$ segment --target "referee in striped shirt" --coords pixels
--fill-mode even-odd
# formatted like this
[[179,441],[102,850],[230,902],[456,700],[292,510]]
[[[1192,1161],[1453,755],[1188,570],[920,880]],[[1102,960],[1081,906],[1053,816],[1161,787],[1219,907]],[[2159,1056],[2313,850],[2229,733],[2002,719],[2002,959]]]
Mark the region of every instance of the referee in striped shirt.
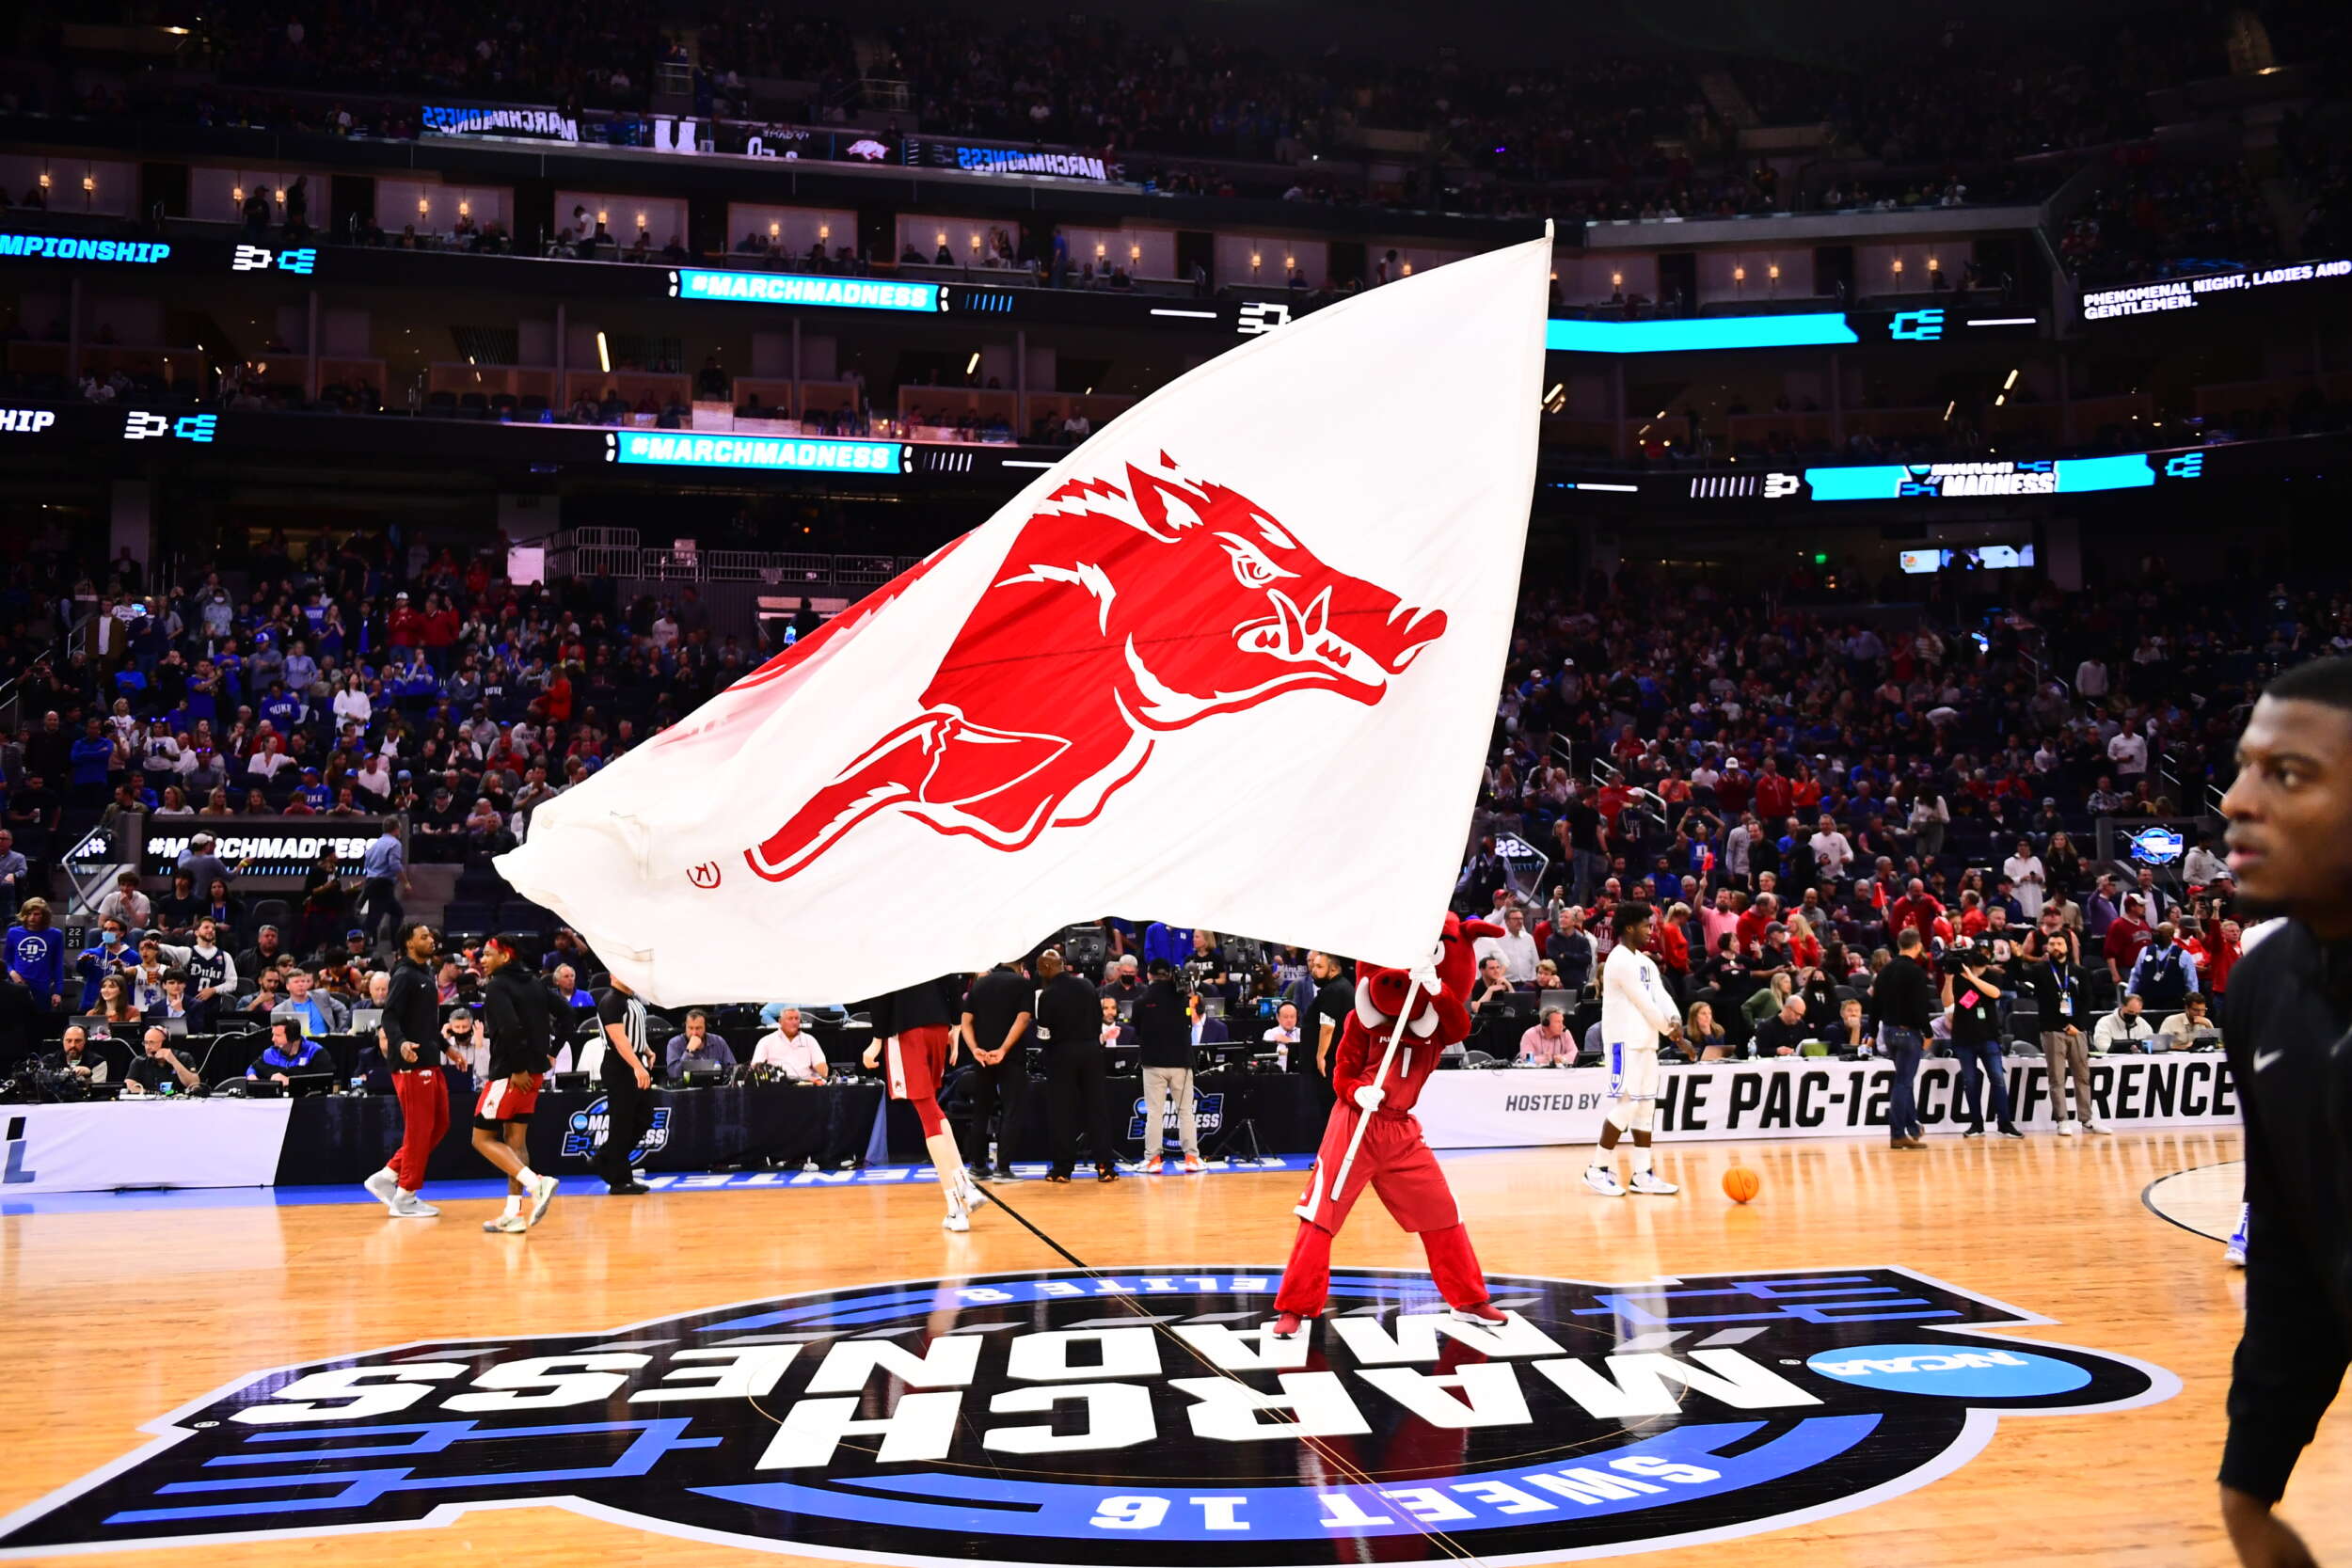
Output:
[[[2224,800],[2231,868],[2249,911],[2279,916],[2231,972],[2224,1044],[2244,1112],[2248,1221],[2245,1329],[2235,1354],[2227,1405],[2229,1428],[2220,1468],[2222,1520],[2241,1562],[2250,1568],[2302,1568],[2314,1560],[2296,1532],[2274,1511],[2352,1360],[2352,659],[2330,658],[2301,665],[2274,679],[2253,708],[2238,745],[2239,771]],[[2299,1506],[2326,1507],[2324,1497],[2304,1496]]]
[[596,1013],[607,1042],[599,1071],[607,1107],[607,1133],[597,1155],[596,1169],[614,1195],[641,1196],[650,1189],[635,1180],[629,1157],[652,1124],[654,1108],[645,1005],[615,975],[596,999]]

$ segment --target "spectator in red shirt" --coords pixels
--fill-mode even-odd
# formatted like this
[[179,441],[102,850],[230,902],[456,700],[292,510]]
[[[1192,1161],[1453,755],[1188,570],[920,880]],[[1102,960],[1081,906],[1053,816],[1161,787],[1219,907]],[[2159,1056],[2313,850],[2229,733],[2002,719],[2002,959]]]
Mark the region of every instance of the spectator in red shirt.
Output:
[[1809,764],[1799,763],[1791,787],[1790,813],[1803,816],[1817,816],[1823,798],[1822,785],[1815,776]]
[[545,717],[552,724],[568,724],[573,716],[573,688],[568,674],[559,667],[543,698]]
[[2110,977],[2120,986],[2137,960],[2139,951],[2150,942],[2150,927],[2145,918],[2145,905],[2137,895],[2129,895],[2124,897],[2122,911],[2109,927],[2103,942],[2103,954]]
[[1687,924],[1691,915],[1690,905],[1677,901],[1669,908],[1666,919],[1658,926],[1654,957],[1661,971],[1669,990],[1678,997],[1683,993],[1690,971],[1691,943]]
[[1619,778],[1613,778],[1596,796],[1595,806],[1603,817],[1610,834],[1614,835],[1617,830],[1619,816],[1632,799],[1632,793]]
[[1972,941],[1984,930],[1987,921],[1980,895],[1973,888],[1963,892],[1961,897],[1961,911],[1957,926],[1959,934]]
[[1886,921],[1890,943],[1896,941],[1905,927],[1918,928],[1924,941],[1932,935],[1935,923],[1945,913],[1942,905],[1926,892],[1922,879],[1915,878],[1910,879],[1905,895],[1894,900],[1887,909]]
[[1722,774],[1717,784],[1718,800],[1726,816],[1735,816],[1747,809],[1755,785],[1736,755],[1724,758]]
[[1739,918],[1736,929],[1737,948],[1742,955],[1747,954],[1753,945],[1761,943],[1767,929],[1778,918],[1778,899],[1772,893],[1759,893]]
[[404,591],[396,594],[394,606],[388,619],[388,641],[391,646],[404,648],[421,645],[424,627],[424,618],[412,608],[408,594]]
[[2240,925],[2233,919],[2218,923],[2217,930],[2208,933],[2205,939],[2206,956],[2201,969],[2205,985],[2217,998],[2224,994],[2229,974],[2242,955],[2242,934]]
[[442,595],[436,594],[428,596],[426,610],[419,618],[417,643],[425,648],[437,670],[446,670],[448,650],[455,643],[461,630],[461,622],[457,611]]
[[1792,808],[1794,792],[1790,781],[1780,772],[1777,760],[1768,756],[1755,781],[1753,801],[1756,814],[1766,821],[1775,821],[1788,816]]

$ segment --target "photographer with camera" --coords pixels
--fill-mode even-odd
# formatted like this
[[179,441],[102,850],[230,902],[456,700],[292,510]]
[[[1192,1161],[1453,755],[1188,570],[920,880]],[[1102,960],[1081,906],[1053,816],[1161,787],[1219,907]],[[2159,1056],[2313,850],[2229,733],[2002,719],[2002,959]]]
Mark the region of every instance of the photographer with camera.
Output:
[[1988,1075],[1994,1123],[2001,1136],[2018,1138],[2025,1136],[2012,1122],[2001,1042],[1997,1001],[2001,989],[1991,976],[1991,955],[1979,947],[1960,947],[1945,954],[1941,961],[1943,1002],[1949,1014],[1952,1050],[1960,1064],[1960,1088],[1971,1119],[1963,1137],[1979,1138],[1985,1135],[1983,1103]]
[[66,1026],[59,1051],[45,1057],[40,1064],[42,1071],[63,1078],[70,1078],[82,1087],[109,1082],[110,1066],[103,1054],[90,1048],[87,1027],[77,1022]]

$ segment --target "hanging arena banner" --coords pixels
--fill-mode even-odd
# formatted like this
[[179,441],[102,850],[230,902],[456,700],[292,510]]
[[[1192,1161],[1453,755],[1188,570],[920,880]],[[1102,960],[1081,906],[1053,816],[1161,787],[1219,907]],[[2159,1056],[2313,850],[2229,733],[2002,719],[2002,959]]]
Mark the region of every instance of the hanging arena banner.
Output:
[[2177,1377],[2131,1358],[1995,1332],[2050,1321],[1898,1266],[1694,1277],[1618,1286],[1492,1275],[1502,1329],[1454,1323],[1423,1275],[1386,1270],[1343,1271],[1332,1283],[1338,1313],[1289,1342],[1266,1334],[1279,1270],[1012,1274],[903,1282],[787,1296],[598,1332],[416,1343],[252,1374],[163,1418],[140,1451],[0,1521],[0,1556],[436,1528],[474,1508],[547,1504],[676,1537],[863,1562],[1097,1564],[1114,1568],[1274,1568],[1356,1560],[1536,1562],[1738,1538],[1871,1505],[1948,1475],[1986,1446],[2001,1418],[2131,1409],[2170,1398]]

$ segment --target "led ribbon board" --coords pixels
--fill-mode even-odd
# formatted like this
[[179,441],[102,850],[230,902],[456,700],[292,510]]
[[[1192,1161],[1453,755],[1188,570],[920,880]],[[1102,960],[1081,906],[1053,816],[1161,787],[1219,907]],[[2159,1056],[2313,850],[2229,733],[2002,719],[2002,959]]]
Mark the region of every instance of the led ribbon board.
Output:
[[940,284],[817,275],[755,272],[733,272],[683,268],[672,272],[671,296],[684,299],[924,313],[934,313],[946,309],[946,290]]
[[[2153,486],[2159,471],[2150,453],[2075,459],[1965,462],[1806,468],[1804,477],[1813,501],[1915,499],[2001,498],[2102,491]],[[2182,472],[2171,477],[2195,477]]]
[[773,471],[802,471],[898,475],[911,467],[910,449],[898,442],[699,435],[655,430],[623,432],[607,437],[607,460],[624,464]]
[[2352,277],[2352,259],[2329,259],[2222,272],[2201,277],[2174,278],[2083,293],[2080,312],[2085,322],[2200,309],[2253,291],[2342,281]]
[[0,233],[0,257],[156,265],[171,255],[171,245],[161,242],[138,242],[18,233]]
[[1628,322],[1553,319],[1547,324],[1547,352],[1631,354],[1821,345],[1852,345],[1861,341],[1843,312],[1815,312],[1797,314]]

